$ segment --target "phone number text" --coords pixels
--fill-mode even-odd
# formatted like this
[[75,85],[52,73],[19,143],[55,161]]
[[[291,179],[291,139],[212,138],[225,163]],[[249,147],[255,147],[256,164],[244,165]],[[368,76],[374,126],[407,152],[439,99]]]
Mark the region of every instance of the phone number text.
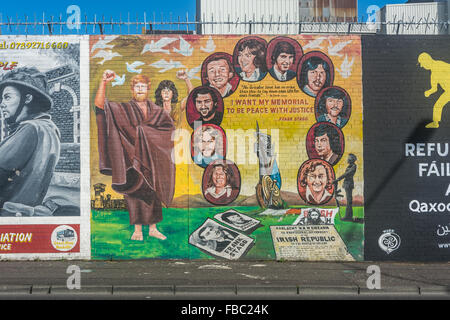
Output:
[[8,43],[4,42],[0,44],[0,49],[66,49],[70,46],[68,42],[12,42]]

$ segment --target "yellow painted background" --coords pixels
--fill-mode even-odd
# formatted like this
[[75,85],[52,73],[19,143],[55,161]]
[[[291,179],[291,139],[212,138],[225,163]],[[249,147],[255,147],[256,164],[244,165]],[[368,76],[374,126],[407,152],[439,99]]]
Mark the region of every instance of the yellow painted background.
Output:
[[[295,78],[286,82],[275,81],[268,73],[262,81],[250,83],[241,80],[238,89],[231,95],[224,99],[225,112],[221,126],[227,133],[228,147],[227,158],[236,162],[241,174],[241,195],[252,196],[255,192],[255,186],[259,180],[257,160],[254,164],[244,163],[236,156],[246,152],[246,159],[257,157],[253,152],[254,134],[257,120],[261,130],[276,136],[274,129],[278,130],[279,139],[274,139],[278,163],[282,180],[282,190],[297,193],[297,172],[302,163],[308,159],[305,145],[307,132],[316,121],[314,113],[239,114],[227,112],[227,108],[235,108],[236,100],[245,98],[244,85],[254,91],[256,87],[278,86],[291,92],[277,96],[263,94],[260,98],[268,99],[277,98],[304,99],[308,104],[294,107],[314,106],[314,98],[308,96],[299,89]],[[142,74],[149,76],[152,82],[150,98],[154,102],[154,92],[161,80],[172,80],[177,87],[180,101],[188,95],[185,82],[176,78],[176,73],[179,69],[173,69],[163,72],[149,65],[162,59],[178,61],[188,69],[199,67],[206,58],[215,52],[225,52],[232,55],[236,43],[245,36],[212,36],[216,48],[214,52],[205,52],[200,49],[206,46],[210,36],[182,35],[194,49],[192,56],[184,56],[172,51],[179,46],[179,41],[175,41],[165,47],[170,53],[141,53],[145,44],[163,37],[180,37],[176,35],[143,35],[141,36],[120,36],[109,43],[115,47],[109,49],[122,55],[100,64],[102,59],[92,57],[101,49],[91,50],[93,46],[102,36],[90,36],[90,76],[91,126],[91,185],[101,182],[107,185],[106,192],[117,198],[123,197],[110,189],[111,179],[98,172],[97,130],[93,102],[104,70],[110,69],[116,72],[119,76],[126,75],[126,80],[123,86],[107,87],[107,98],[112,101],[129,101],[131,97],[129,82],[134,73],[127,73],[125,62],[141,61],[146,63],[142,68]],[[302,48],[312,40],[324,37],[320,49],[303,49],[304,53],[315,50],[323,52],[333,61],[335,73],[333,85],[344,88],[352,99],[352,113],[349,121],[342,130],[345,138],[345,151],[343,157],[334,167],[337,176],[343,174],[347,165],[346,161],[348,153],[354,153],[358,159],[354,195],[363,198],[363,157],[361,41],[359,36],[294,35],[289,37],[298,41]],[[193,130],[188,126],[184,113],[175,143],[176,159],[183,160],[191,164],[177,164],[176,175],[175,198],[188,194],[201,194],[201,182],[204,169],[192,163],[190,155],[190,136]],[[349,61],[354,58],[351,76],[344,79],[338,71],[347,55]],[[328,48],[332,44],[352,40],[340,53],[342,56],[329,55]],[[239,143],[233,143],[230,138],[234,134],[248,134],[246,147]],[[280,117],[306,117],[301,121],[280,121]],[[200,79],[190,79],[194,87],[202,85]],[[261,36],[268,42],[277,36]],[[266,107],[283,107],[270,104]],[[195,75],[201,78],[201,70]],[[295,57],[298,62],[300,57]]]

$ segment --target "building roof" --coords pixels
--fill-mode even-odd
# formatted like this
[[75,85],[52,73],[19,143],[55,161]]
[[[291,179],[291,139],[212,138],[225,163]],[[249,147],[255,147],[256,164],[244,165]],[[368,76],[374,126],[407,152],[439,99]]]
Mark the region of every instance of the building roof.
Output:
[[409,0],[405,3],[422,3],[437,2],[445,2],[445,0]]

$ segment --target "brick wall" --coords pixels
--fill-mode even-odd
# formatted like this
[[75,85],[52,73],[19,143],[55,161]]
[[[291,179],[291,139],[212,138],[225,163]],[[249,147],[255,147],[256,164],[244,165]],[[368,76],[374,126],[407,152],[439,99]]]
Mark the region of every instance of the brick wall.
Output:
[[80,144],[72,143],[62,143],[61,146],[60,158],[57,165],[55,169],[56,172],[75,173],[80,173]]
[[74,142],[73,131],[73,115],[71,110],[74,105],[79,105],[80,97],[80,92],[79,71],[69,65],[65,65],[46,72],[50,92],[54,102],[54,106],[51,111],[52,118],[55,123],[60,129],[62,138],[62,142]]
[[80,173],[80,147],[76,137],[74,137],[74,123],[76,116],[73,112],[73,106],[79,105],[80,97],[80,84],[78,71],[67,65],[51,70],[46,73],[51,89],[51,94],[54,104],[50,112],[52,119],[59,129],[61,134],[61,150],[60,159],[56,168],[56,172],[76,173]]

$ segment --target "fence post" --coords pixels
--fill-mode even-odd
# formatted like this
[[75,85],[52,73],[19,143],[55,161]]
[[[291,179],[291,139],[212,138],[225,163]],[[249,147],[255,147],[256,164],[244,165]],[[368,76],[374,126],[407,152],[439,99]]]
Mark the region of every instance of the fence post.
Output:
[[52,26],[53,22],[53,16],[51,16],[51,23],[49,20],[47,23],[48,28],[49,32],[50,35],[54,34],[53,33],[53,29],[52,31],[53,24]]

